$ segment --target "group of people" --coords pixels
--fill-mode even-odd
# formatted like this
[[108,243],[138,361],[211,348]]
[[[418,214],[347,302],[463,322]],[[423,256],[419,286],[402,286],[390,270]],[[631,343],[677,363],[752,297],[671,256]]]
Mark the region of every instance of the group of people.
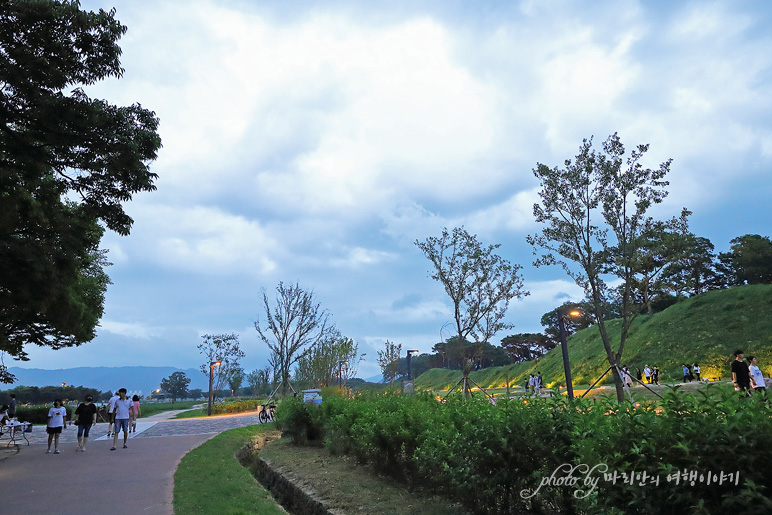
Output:
[[701,381],[701,371],[700,367],[698,363],[694,363],[694,366],[684,363],[686,364],[682,364],[683,378],[684,383],[693,381],[694,380]]
[[15,418],[16,414],[16,410],[17,402],[15,394],[10,394],[10,403],[0,406],[0,424],[4,424],[8,423]]
[[530,377],[526,380],[525,388],[526,394],[529,394],[529,390],[531,395],[539,395],[540,391],[544,388],[543,379],[541,372],[537,372],[538,375],[530,374]]
[[[108,400],[108,411],[109,423],[107,436],[113,435],[113,444],[110,450],[116,450],[119,432],[123,431],[123,449],[127,448],[128,433],[136,430],[136,419],[141,414],[139,397],[135,395],[129,400],[126,388],[121,388]],[[78,427],[76,451],[85,452],[92,426],[96,424],[98,411],[91,395],[87,395],[84,400],[75,410],[76,419],[75,423]],[[48,435],[48,447],[46,453],[51,453],[52,442],[54,446],[53,454],[59,454],[59,436],[67,426],[68,414],[61,399],[56,399],[52,408],[49,409],[46,431]]]
[[[636,367],[636,378],[639,383],[646,384],[646,383],[651,384],[659,385],[659,378],[660,372],[658,366],[650,367],[647,363],[642,371],[639,367]],[[629,386],[633,386],[633,382],[632,375],[627,365],[624,365],[621,370],[625,383]]]
[[750,397],[754,391],[763,396],[766,396],[766,386],[763,374],[758,365],[756,356],[749,356],[746,362],[743,350],[737,349],[734,354],[735,358],[731,366],[733,384],[736,391],[740,392],[743,397]]

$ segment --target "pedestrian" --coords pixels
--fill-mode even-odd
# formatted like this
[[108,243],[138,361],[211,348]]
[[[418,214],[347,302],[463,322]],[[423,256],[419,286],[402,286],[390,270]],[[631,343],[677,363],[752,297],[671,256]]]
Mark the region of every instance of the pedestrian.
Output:
[[6,423],[10,423],[11,418],[8,413],[9,409],[9,405],[2,405],[2,407],[0,407],[0,425],[5,425]]
[[698,382],[702,380],[701,375],[701,370],[698,364],[699,363],[695,363],[693,367],[693,371],[697,381],[699,381]]
[[683,381],[684,383],[689,382],[691,382],[690,376],[691,372],[686,364],[682,364],[683,376]]
[[139,396],[135,394],[132,398],[132,407],[130,423],[130,432],[136,433],[136,421],[140,413],[140,403]]
[[646,382],[650,384],[652,383],[652,371],[648,364],[644,367],[643,373],[646,381]]
[[108,429],[107,436],[109,437],[114,432],[115,412],[115,403],[120,397],[117,392],[112,395],[108,401]]
[[62,405],[61,399],[55,399],[53,407],[49,409],[47,425],[46,431],[48,435],[48,447],[46,453],[51,453],[51,445],[53,440],[54,446],[54,454],[60,454],[58,448],[59,438],[62,431],[66,424],[65,419],[67,415],[67,410]]
[[652,371],[652,380],[657,387],[659,384],[659,378],[660,372],[658,368],[658,366],[654,366],[653,370]]
[[541,372],[538,372],[537,383],[539,393],[544,388],[543,379]]
[[16,408],[17,404],[16,395],[14,394],[10,394],[10,401],[9,405],[8,414],[9,418],[15,418],[16,416]]
[[75,413],[77,417],[76,424],[78,427],[77,440],[78,438],[78,445],[76,448],[76,452],[78,451],[85,452],[90,430],[92,425],[96,424],[97,416],[97,408],[95,404],[93,404],[93,397],[90,395],[86,395],[84,404],[83,402],[76,408]]
[[735,360],[733,361],[731,366],[732,376],[735,391],[741,392],[741,397],[747,397],[751,396],[750,383],[750,372],[748,364],[744,360],[744,352],[739,349],[734,352]]
[[757,360],[755,356],[749,356],[748,361],[749,359],[750,364],[749,368],[751,383],[754,389],[759,393],[766,397],[766,387],[764,378],[763,373],[758,366]]
[[529,393],[529,388],[531,383],[530,380],[530,378],[526,378],[525,383],[525,393],[527,397]]
[[633,384],[632,378],[628,367],[625,364],[622,369],[623,375],[623,379],[626,385],[628,386],[632,386]]
[[530,374],[529,383],[529,385],[531,389],[531,395],[535,395],[537,393],[536,390],[537,386],[536,383],[536,379],[534,375],[535,374]]
[[636,377],[638,381],[638,382],[642,382],[643,376],[640,367],[636,367]]
[[126,397],[127,390],[123,388],[118,389],[119,399],[115,403],[115,429],[113,435],[113,445],[110,450],[116,450],[116,448],[118,437],[118,433],[123,429],[123,449],[127,448],[127,444],[129,425],[130,414],[132,407],[132,401]]

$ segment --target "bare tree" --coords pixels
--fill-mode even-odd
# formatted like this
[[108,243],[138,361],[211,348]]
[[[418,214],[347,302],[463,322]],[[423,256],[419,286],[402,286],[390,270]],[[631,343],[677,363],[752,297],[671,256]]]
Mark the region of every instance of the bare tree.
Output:
[[396,344],[387,340],[384,342],[385,348],[383,351],[377,351],[377,361],[382,371],[384,380],[389,380],[392,386],[399,370],[399,362],[402,350],[402,344]]
[[268,347],[271,352],[269,363],[273,368],[284,396],[290,386],[290,369],[315,346],[329,336],[335,327],[329,324],[329,315],[327,310],[321,308],[320,304],[314,302],[313,291],[306,291],[297,284],[286,286],[281,281],[276,289],[275,306],[271,307],[266,290],[262,290],[266,318],[263,326],[258,319],[254,324],[261,339]]
[[[645,274],[646,261],[642,248],[643,237],[657,227],[661,230],[668,228],[645,214],[651,206],[662,202],[667,195],[665,176],[669,171],[671,160],[664,161],[656,170],[644,168],[640,162],[649,145],[639,145],[628,156],[616,133],[603,143],[603,153],[592,150],[592,140],[584,140],[575,161],[565,160],[565,169],[551,168],[539,163],[533,173],[541,181],[540,202],[534,205],[535,220],[545,225],[540,233],[526,238],[536,252],[544,251],[534,264],[538,266],[559,264],[585,292],[592,307],[615,382],[618,400],[623,402],[625,395],[622,379],[618,373],[629,329],[640,308],[635,304],[637,276]],[[606,328],[604,309],[612,292],[604,280],[605,276],[621,283],[618,289],[622,322],[620,338],[615,349]],[[685,223],[685,216],[679,221]]]
[[523,281],[518,272],[523,267],[511,264],[493,251],[499,248],[499,244],[485,247],[462,227],[453,229],[452,234],[445,227],[440,237],[430,237],[423,241],[416,240],[415,244],[431,262],[435,269],[431,277],[441,283],[452,301],[457,335],[461,341],[471,339],[477,343],[488,342],[498,331],[514,326],[501,322],[512,298],[521,298],[529,294],[523,287]]
[[238,335],[233,333],[229,334],[219,334],[211,335],[207,334],[202,336],[202,343],[198,345],[199,352],[205,357],[206,361],[199,368],[208,378],[210,373],[210,363],[219,361],[221,365],[213,367],[213,390],[224,390],[235,370],[240,369],[240,361],[244,356],[244,352],[240,350]]

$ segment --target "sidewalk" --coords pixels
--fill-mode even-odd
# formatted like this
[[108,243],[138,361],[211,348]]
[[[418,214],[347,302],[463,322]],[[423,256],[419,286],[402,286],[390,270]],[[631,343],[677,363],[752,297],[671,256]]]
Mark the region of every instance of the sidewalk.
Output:
[[257,424],[257,414],[250,413],[206,418],[165,420],[169,415],[149,417],[137,423],[137,433],[131,433],[127,449],[122,448],[123,435],[120,435],[118,449],[111,452],[112,438],[106,438],[107,424],[98,424],[92,431],[86,452],[75,452],[77,427],[68,427],[62,434],[59,447],[61,454],[45,454],[47,436],[43,426],[33,427],[34,444],[29,446],[22,444],[19,453],[0,461],[0,490],[3,494],[2,513],[48,513],[60,515],[108,512],[112,515],[157,514],[172,515],[173,476],[179,462],[185,454],[216,434],[228,429]]

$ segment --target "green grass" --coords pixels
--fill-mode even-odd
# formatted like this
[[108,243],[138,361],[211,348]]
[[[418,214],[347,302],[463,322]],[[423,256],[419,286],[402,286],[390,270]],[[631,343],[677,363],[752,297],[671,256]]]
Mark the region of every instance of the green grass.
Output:
[[[725,380],[731,376],[729,368],[733,351],[737,348],[743,349],[746,355],[755,354],[766,377],[772,374],[772,295],[772,285],[753,285],[713,291],[685,300],[649,318],[645,315],[638,316],[631,328],[623,355],[623,361],[634,374],[636,366],[642,368],[647,364],[660,367],[660,383],[680,383],[682,379],[681,363],[700,363],[703,376]],[[541,371],[547,386],[557,383],[564,384],[564,377],[561,350],[558,346],[538,360],[501,367],[494,367],[470,373],[470,378],[484,388],[504,386],[508,378],[511,385],[522,386],[529,374]],[[573,335],[569,340],[568,347],[574,385],[589,385],[609,367],[598,328],[591,327]],[[422,389],[443,390],[457,383],[463,375],[459,370],[431,369],[417,378],[416,387]],[[618,348],[621,320],[614,320],[607,323],[613,349]],[[601,384],[613,383],[609,373]]]
[[178,514],[219,514],[230,515],[263,514],[268,515],[285,513],[275,502],[269,492],[259,484],[249,471],[241,465],[234,454],[256,434],[276,428],[274,424],[259,425],[233,429],[220,434],[188,453],[181,461],[174,476],[174,511]]
[[180,419],[193,418],[207,416],[207,411],[207,408],[198,409],[187,411],[177,414],[172,418],[176,419]]
[[141,415],[140,418],[151,416],[162,412],[189,409],[196,405],[201,404],[201,401],[180,401],[173,403],[162,402],[156,403],[150,403],[142,402],[140,406]]

